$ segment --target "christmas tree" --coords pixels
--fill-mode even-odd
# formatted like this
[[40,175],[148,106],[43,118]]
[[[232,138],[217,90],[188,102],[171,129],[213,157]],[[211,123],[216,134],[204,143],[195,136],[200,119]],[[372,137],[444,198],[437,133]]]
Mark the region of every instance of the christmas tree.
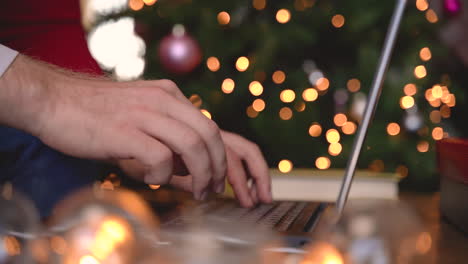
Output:
[[[108,20],[134,17],[136,31],[144,40],[146,45],[144,77],[148,79],[170,79],[176,82],[187,97],[223,129],[237,132],[258,143],[262,149],[270,165],[286,172],[292,167],[300,167],[324,169],[345,167],[356,129],[365,105],[366,95],[370,87],[395,2],[371,0],[353,1],[276,0],[230,1],[198,0],[129,0],[127,9],[102,16],[93,25],[105,24]],[[359,168],[368,168],[374,171],[397,172],[403,179],[403,184],[426,188],[437,182],[435,154],[435,141],[457,134],[457,127],[450,117],[455,106],[465,99],[461,87],[465,77],[461,74],[462,65],[438,39],[445,14],[432,8],[426,0],[413,0],[408,3],[377,111],[358,163]],[[455,16],[459,10],[450,10]]]

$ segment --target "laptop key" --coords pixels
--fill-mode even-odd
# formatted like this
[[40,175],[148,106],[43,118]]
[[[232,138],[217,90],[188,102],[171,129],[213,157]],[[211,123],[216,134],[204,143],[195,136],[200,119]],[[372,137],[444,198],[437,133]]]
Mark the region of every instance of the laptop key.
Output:
[[290,210],[275,228],[277,231],[282,232],[287,231],[291,225],[296,219],[305,207],[306,207],[307,203],[305,202],[300,202],[296,204],[294,208]]
[[295,203],[296,202],[280,202],[275,208],[268,213],[261,219],[257,222],[261,225],[272,228],[288,213],[290,209],[294,207]]

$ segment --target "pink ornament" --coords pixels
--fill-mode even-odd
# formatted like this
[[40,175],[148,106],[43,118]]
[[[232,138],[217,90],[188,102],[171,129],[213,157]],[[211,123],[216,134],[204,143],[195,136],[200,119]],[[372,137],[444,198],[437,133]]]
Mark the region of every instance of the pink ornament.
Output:
[[443,4],[444,10],[448,17],[453,17],[459,14],[460,13],[462,8],[460,0],[444,0]]
[[176,24],[171,35],[164,37],[160,43],[158,54],[161,65],[168,71],[175,74],[186,74],[192,72],[200,63],[202,59],[202,53],[199,45],[195,39],[194,39],[186,33],[184,27]]

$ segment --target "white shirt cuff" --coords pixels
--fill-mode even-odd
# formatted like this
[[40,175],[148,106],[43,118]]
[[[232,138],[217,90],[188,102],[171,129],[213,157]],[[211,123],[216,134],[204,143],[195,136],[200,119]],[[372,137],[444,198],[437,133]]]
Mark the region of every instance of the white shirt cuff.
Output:
[[0,44],[0,78],[3,74],[6,71],[10,65],[14,60],[18,54],[18,52]]

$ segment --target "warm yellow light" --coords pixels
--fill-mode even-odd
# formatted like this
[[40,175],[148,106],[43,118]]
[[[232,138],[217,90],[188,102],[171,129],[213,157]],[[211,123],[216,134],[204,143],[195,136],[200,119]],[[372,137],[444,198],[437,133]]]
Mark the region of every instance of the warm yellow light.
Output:
[[253,0],[253,7],[258,10],[261,10],[265,9],[266,5],[266,0]]
[[296,111],[301,112],[303,112],[305,110],[306,106],[306,104],[304,102],[300,101],[301,102],[297,102],[294,107],[295,107]]
[[427,76],[427,72],[425,66],[421,65],[420,65],[416,67],[415,66],[414,73],[415,77],[419,79],[421,79]]
[[67,244],[64,238],[63,238],[59,236],[53,236],[50,240],[50,246],[53,251],[58,254],[61,255],[65,254],[67,251]]
[[2,246],[6,252],[9,256],[15,256],[20,254],[21,252],[21,246],[19,242],[15,237],[11,236],[5,236],[1,242],[3,242],[0,246]]
[[295,93],[294,91],[290,89],[285,89],[287,90],[283,90],[280,94],[280,98],[282,102],[289,103],[294,101],[295,99]]
[[86,255],[82,257],[81,257],[79,261],[79,264],[100,264],[100,262],[94,257],[90,255]]
[[253,107],[252,106],[248,106],[246,112],[248,117],[252,118],[256,118],[258,116],[259,112],[255,111]]
[[399,176],[399,178],[406,178],[408,175],[409,171],[407,167],[403,165],[399,165],[396,169],[396,172]]
[[283,120],[290,120],[292,118],[293,114],[292,110],[288,107],[285,107],[281,108],[281,109],[279,113],[280,118]]
[[205,109],[202,109],[200,110],[202,114],[206,116],[207,118],[212,119],[212,116],[210,112]]
[[290,21],[291,18],[291,14],[289,10],[285,9],[280,9],[276,14],[276,18],[279,23],[284,24]]
[[156,185],[150,184],[151,185],[147,185],[151,188],[149,189],[156,190],[160,189],[161,186],[160,185]]
[[222,91],[227,94],[229,94],[233,92],[235,87],[235,83],[233,79],[228,78],[224,80],[221,86]]
[[256,99],[252,104],[253,109],[258,112],[260,112],[264,110],[266,105],[264,100],[260,99]]
[[428,4],[427,0],[416,0],[416,8],[421,11],[425,11],[426,10],[429,8],[429,4]]
[[313,88],[309,88],[305,90],[304,89],[302,96],[305,101],[310,102],[315,101],[318,97],[318,92]]
[[254,81],[249,84],[249,91],[250,91],[252,95],[256,96],[260,96],[263,92],[263,87],[261,83],[257,81]]
[[156,3],[158,1],[156,0],[143,0],[143,1],[146,5],[150,6]]
[[429,143],[426,141],[420,141],[417,145],[417,150],[422,153],[428,152],[429,148]]
[[438,99],[442,98],[443,94],[443,91],[441,86],[439,85],[434,85],[432,89],[431,90],[432,96],[433,98]]
[[243,56],[243,57],[238,58],[236,62],[236,69],[241,72],[243,72],[247,70],[249,66],[250,63],[248,58]]
[[201,106],[203,102],[202,101],[201,97],[199,95],[195,94],[194,94],[190,96],[189,100],[194,106],[198,108],[199,107]]
[[349,121],[345,123],[341,128],[344,134],[349,135],[351,135],[355,133],[357,128],[357,125],[354,123]]
[[404,90],[405,95],[410,96],[412,96],[416,94],[417,92],[417,88],[415,84],[411,83],[405,85]]
[[208,58],[206,63],[209,70],[213,72],[215,72],[219,70],[221,65],[220,66],[220,61],[215,57],[211,57],[209,58]]
[[292,170],[293,166],[293,163],[291,161],[287,160],[281,160],[278,165],[278,169],[283,173],[288,173]]
[[452,107],[454,107],[456,104],[456,98],[454,94],[450,94],[449,97],[449,103],[448,101],[447,106]]
[[315,164],[317,168],[321,170],[325,170],[331,167],[331,162],[329,158],[325,157],[319,157],[318,159],[317,157]]
[[101,231],[106,232],[107,235],[114,241],[118,243],[120,243],[126,240],[128,235],[128,232],[125,225],[123,224],[121,220],[114,219],[111,219],[104,221],[101,226]]
[[313,137],[319,137],[321,135],[322,131],[322,127],[317,123],[313,123],[309,128],[309,135]]
[[441,105],[441,100],[439,99],[435,99],[429,102],[429,104],[433,107],[440,107]]
[[128,4],[130,9],[134,10],[132,11],[137,11],[141,10],[144,6],[144,2],[141,0],[129,0]]
[[414,106],[415,102],[413,97],[411,96],[405,96],[400,99],[400,105],[402,109],[408,109]]
[[441,122],[441,115],[440,111],[436,110],[432,110],[434,111],[431,111],[430,115],[430,119],[432,123],[436,124]]
[[354,93],[355,92],[359,91],[361,87],[361,84],[359,80],[354,78],[349,80],[348,79],[347,86],[347,87],[349,91]]
[[438,21],[438,17],[435,11],[431,9],[428,9],[426,12],[425,16],[428,22],[433,23],[437,23]]
[[340,140],[340,136],[339,132],[335,129],[329,129],[326,133],[326,138],[328,142],[332,144],[333,143],[338,143]]
[[441,140],[443,138],[444,134],[444,132],[442,128],[440,127],[435,127],[432,132],[432,136],[434,140]]
[[278,70],[273,73],[272,78],[273,82],[277,84],[281,84],[285,81],[286,77],[285,73],[282,71]]
[[429,61],[431,59],[432,55],[430,49],[427,47],[425,47],[421,49],[419,54],[421,59],[421,60],[425,61]]
[[339,127],[343,126],[347,123],[347,119],[346,115],[342,113],[339,113],[334,116],[334,121],[335,125]]
[[419,254],[423,255],[427,253],[428,253],[432,246],[432,240],[431,235],[427,232],[422,232],[418,237],[416,243],[416,249]]
[[330,144],[328,149],[328,153],[333,156],[336,156],[340,154],[342,150],[342,145],[339,143],[332,143],[334,144]]
[[330,84],[329,80],[327,78],[323,77],[321,78],[319,78],[316,82],[316,86],[319,91],[324,91],[328,89]]
[[336,28],[341,28],[345,23],[345,19],[343,15],[339,14],[333,16],[331,21],[332,25]]
[[443,118],[449,118],[451,114],[451,110],[450,107],[446,106],[448,105],[443,105],[440,109],[440,113]]
[[385,166],[384,162],[381,160],[376,160],[372,161],[369,165],[369,168],[371,171],[380,172],[384,170]]
[[399,134],[400,132],[400,126],[396,123],[389,123],[387,126],[387,133],[392,136],[395,136]]
[[217,17],[218,23],[221,25],[225,25],[229,24],[230,20],[230,14],[224,11],[222,12],[220,12]]

